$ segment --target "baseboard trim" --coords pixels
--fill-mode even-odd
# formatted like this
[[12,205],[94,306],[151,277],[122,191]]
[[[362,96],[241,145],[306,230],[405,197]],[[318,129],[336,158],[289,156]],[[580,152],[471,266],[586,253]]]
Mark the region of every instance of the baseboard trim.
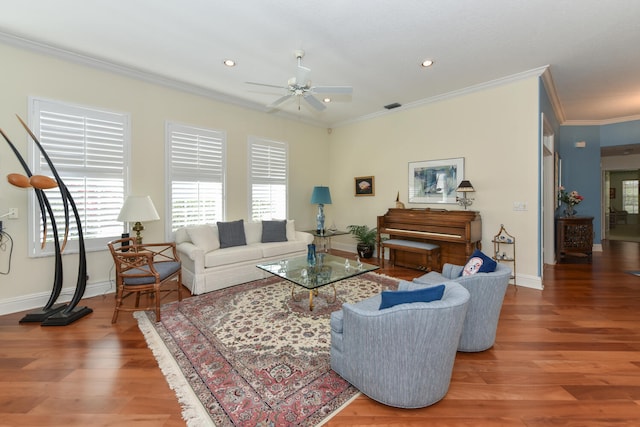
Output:
[[[540,277],[527,275],[518,274],[516,278],[517,286],[520,286],[539,290],[543,290],[543,286],[542,281]],[[339,242],[332,242],[332,248],[334,249],[352,253],[356,256],[357,252],[356,246]],[[385,253],[385,259],[389,259],[386,256],[386,250]]]
[[[41,293],[26,295],[14,298],[10,298],[0,301],[0,315],[15,313],[39,308],[43,307],[48,301],[51,294],[43,292]],[[104,282],[88,284],[82,298],[88,298],[96,296],[103,295],[116,292],[113,282],[108,281]],[[62,303],[67,302],[71,300],[75,291],[75,287],[63,288],[57,302]]]

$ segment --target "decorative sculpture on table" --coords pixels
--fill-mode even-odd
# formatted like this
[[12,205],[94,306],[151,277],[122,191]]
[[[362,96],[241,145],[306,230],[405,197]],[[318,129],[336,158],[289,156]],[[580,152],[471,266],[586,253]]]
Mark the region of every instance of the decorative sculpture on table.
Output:
[[[80,217],[74,201],[72,197],[46,152],[37,138],[22,119],[18,115],[18,119],[35,143],[48,165],[55,179],[40,175],[32,175],[28,166],[14,145],[0,128],[0,132],[20,162],[27,176],[16,174],[9,174],[7,178],[12,185],[23,188],[34,188],[41,213],[43,228],[42,247],[46,245],[47,225],[47,212],[51,221],[52,231],[54,238],[55,260],[55,270],[52,293],[46,305],[41,309],[27,314],[20,322],[42,322],[42,326],[62,326],[67,325],[94,311],[87,307],[77,307],[86,289],[86,254]],[[79,245],[79,261],[76,288],[71,301],[67,304],[54,305],[61,292],[62,287],[63,271],[61,255],[66,245],[69,232],[69,206],[71,206],[76,223]],[[64,240],[62,245],[60,245],[55,217],[44,190],[58,187],[60,192],[64,211],[65,227]]]
[[405,207],[404,203],[400,201],[399,196],[399,192],[398,190],[397,197],[395,203],[395,207],[398,209],[405,209]]

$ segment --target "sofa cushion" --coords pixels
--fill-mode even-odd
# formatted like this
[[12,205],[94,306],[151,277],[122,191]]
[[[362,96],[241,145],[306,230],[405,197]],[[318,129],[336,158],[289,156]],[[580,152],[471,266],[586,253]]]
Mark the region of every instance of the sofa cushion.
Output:
[[262,257],[269,258],[279,256],[284,256],[295,252],[304,251],[308,248],[304,241],[297,241],[293,241],[281,242],[275,242],[260,244],[255,245],[260,248],[262,252]]
[[295,221],[296,220],[287,220],[286,227],[286,232],[287,240],[290,241],[296,240]]
[[[155,276],[151,276],[151,272],[149,266],[145,265],[138,268],[134,268],[127,271],[125,274],[147,274],[150,276],[137,277],[125,277],[123,282],[127,285],[136,285],[155,284]],[[181,263],[177,261],[164,261],[162,262],[154,262],[153,267],[159,275],[161,281],[165,280],[168,277],[178,271],[181,267]]]
[[275,242],[282,242],[287,241],[286,224],[286,220],[262,220],[262,234],[261,241],[262,243]]
[[446,285],[442,284],[437,286],[414,290],[400,291],[383,291],[381,297],[380,310],[392,307],[396,305],[417,302],[429,302],[442,299]]
[[495,271],[497,262],[480,251],[481,250],[476,249],[472,254],[465,265],[461,273],[461,276],[469,276],[481,272],[487,273]]
[[217,226],[203,225],[187,228],[187,232],[192,243],[202,249],[205,253],[220,248],[220,243],[218,234],[218,230]]
[[243,219],[235,221],[227,222],[217,222],[220,244],[220,248],[224,248],[247,245],[246,244],[244,225]]
[[210,252],[205,254],[204,263],[205,268],[215,267],[251,261],[258,263],[262,260],[262,249],[257,245],[236,246]]
[[244,223],[244,228],[246,243],[248,245],[261,242],[262,232],[262,221],[248,221]]

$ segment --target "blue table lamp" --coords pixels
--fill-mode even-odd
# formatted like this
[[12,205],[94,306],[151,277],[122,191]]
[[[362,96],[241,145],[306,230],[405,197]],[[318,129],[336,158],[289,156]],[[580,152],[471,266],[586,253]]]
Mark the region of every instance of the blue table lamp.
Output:
[[315,186],[312,193],[311,202],[313,204],[318,204],[317,225],[317,233],[320,235],[324,235],[325,228],[324,227],[324,222],[325,218],[323,209],[325,204],[331,204],[332,202],[329,187],[321,186]]

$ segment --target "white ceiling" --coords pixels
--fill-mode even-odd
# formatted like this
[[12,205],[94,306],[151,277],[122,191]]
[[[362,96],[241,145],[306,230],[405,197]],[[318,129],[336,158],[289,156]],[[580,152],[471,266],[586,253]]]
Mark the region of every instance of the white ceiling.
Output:
[[[6,2],[0,15],[0,41],[56,49],[59,54],[75,53],[84,60],[93,59],[125,69],[227,101],[261,108],[285,94],[277,89],[246,85],[247,80],[283,86],[296,70],[295,49],[305,49],[304,65],[310,68],[313,85],[352,85],[354,90],[350,102],[332,102],[324,112],[317,112],[303,103],[299,111],[295,100],[285,104],[283,109],[301,119],[327,127],[385,112],[383,106],[395,102],[405,105],[419,103],[477,86],[550,67],[563,121],[610,122],[640,117],[640,0],[400,0],[268,0],[186,0],[180,1],[132,0],[31,0]],[[435,60],[435,66],[424,70],[419,64],[425,57]],[[237,66],[229,69],[221,64],[226,57],[236,60]]]

